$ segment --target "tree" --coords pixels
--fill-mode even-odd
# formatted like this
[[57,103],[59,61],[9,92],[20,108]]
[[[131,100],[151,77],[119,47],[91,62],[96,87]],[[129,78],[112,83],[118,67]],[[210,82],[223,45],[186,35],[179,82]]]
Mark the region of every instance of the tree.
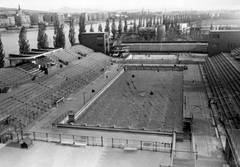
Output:
[[159,18],[157,16],[156,26],[160,25]]
[[80,45],[81,43],[81,34],[84,32],[86,32],[85,25],[85,18],[84,14],[81,14],[79,20],[79,33],[78,38]]
[[141,18],[140,16],[139,21],[137,26],[137,30],[138,32],[141,26],[141,21],[142,23]]
[[98,32],[102,32],[102,25],[100,23],[98,27]]
[[30,45],[28,40],[27,39],[27,30],[25,26],[22,26],[22,27],[20,31],[18,45],[19,43],[19,52],[22,53],[27,52],[25,51],[30,51]]
[[135,33],[137,30],[136,19],[134,19],[134,22],[133,29]]
[[4,64],[5,53],[3,49],[3,46],[1,38],[1,33],[0,35],[0,68],[3,68],[5,63]]
[[38,37],[37,41],[38,41],[37,45],[38,49],[48,48],[49,46],[48,37],[46,33],[46,25],[43,23],[39,23],[38,26]]
[[76,41],[75,37],[75,33],[74,20],[72,17],[70,20],[70,22],[69,35],[68,35],[70,43],[71,43],[71,47],[72,46],[74,45]]
[[105,32],[108,32],[110,34],[109,19],[106,20]]
[[134,31],[133,27],[130,27],[129,32],[134,32]]
[[92,25],[91,23],[90,32],[94,32],[94,30],[92,26]]
[[146,27],[149,27],[150,25],[149,19],[147,17],[146,19]]
[[142,17],[140,16],[139,20],[138,27],[142,27]]
[[156,17],[154,15],[153,20],[153,26],[155,26],[156,22]]
[[213,25],[211,21],[210,30],[213,30]]
[[54,41],[53,43],[55,48],[65,48],[65,38],[64,29],[64,25],[59,23],[59,21],[56,21],[54,24],[54,35],[53,37]]
[[127,26],[127,19],[125,17],[124,24],[124,32],[127,32],[128,27]]
[[120,17],[119,21],[118,32],[119,36],[121,36],[122,32],[122,21]]
[[142,27],[145,27],[145,19],[143,19],[143,22]]
[[112,23],[112,27],[111,31],[113,35],[113,39],[115,39],[116,30],[115,19],[113,19]]
[[149,23],[149,27],[152,27],[152,17],[150,17]]

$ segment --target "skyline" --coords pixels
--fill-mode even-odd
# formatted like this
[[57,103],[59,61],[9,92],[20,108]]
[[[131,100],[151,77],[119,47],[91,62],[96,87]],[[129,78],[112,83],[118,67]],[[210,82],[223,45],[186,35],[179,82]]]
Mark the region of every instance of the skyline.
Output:
[[132,1],[126,0],[117,1],[109,0],[94,0],[90,1],[86,0],[73,0],[67,1],[59,0],[61,1],[55,0],[35,0],[34,2],[29,0],[1,0],[1,7],[12,8],[17,8],[19,3],[22,9],[37,10],[45,11],[56,10],[61,8],[66,7],[77,9],[79,8],[96,9],[105,11],[116,10],[122,10],[137,9],[142,10],[142,7],[146,11],[148,10],[153,11],[157,11],[186,10],[222,10],[220,9],[227,10],[235,10],[240,9],[240,0],[233,0],[229,1],[225,0],[203,0],[199,1],[193,0],[170,0],[166,1],[160,0],[137,0],[139,1],[133,0]]

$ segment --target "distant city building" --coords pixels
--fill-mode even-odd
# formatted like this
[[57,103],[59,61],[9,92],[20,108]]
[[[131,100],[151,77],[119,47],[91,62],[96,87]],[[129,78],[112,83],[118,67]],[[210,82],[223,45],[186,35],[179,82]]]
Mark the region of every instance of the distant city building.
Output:
[[0,27],[4,27],[9,26],[9,20],[7,15],[0,15]]
[[109,52],[109,36],[107,32],[93,32],[89,33],[82,33],[81,36],[81,44],[92,49],[96,52],[101,52],[105,54],[108,54]]
[[9,21],[9,26],[15,26],[16,25],[15,20],[15,18],[12,14],[11,16],[7,16]]
[[180,32],[178,33],[182,34],[186,34],[187,30],[189,29],[188,24],[189,23],[179,23],[179,30]]
[[17,26],[26,26],[27,27],[31,25],[30,16],[28,15],[16,15],[15,20]]
[[26,13],[23,13],[20,7],[20,4],[16,13],[15,20],[17,26],[25,26],[27,27],[31,25],[31,23],[30,16],[25,14]]
[[43,21],[48,23],[52,23],[52,15],[47,13],[48,14],[44,14],[43,17]]
[[231,12],[219,13],[219,18],[226,19],[239,19],[240,17],[240,12],[238,11],[233,11],[235,12]]
[[65,13],[64,16],[65,18],[69,18],[73,16],[69,13]]
[[98,22],[99,21],[102,20],[102,13],[96,13],[97,17]]
[[53,13],[52,16],[52,22],[59,21],[60,23],[64,23],[65,19],[64,14],[62,13]]
[[157,41],[163,41],[165,37],[166,33],[166,26],[161,24],[157,26]]
[[211,56],[212,56],[221,52],[228,52],[232,49],[240,46],[240,30],[211,30],[209,34],[209,38],[208,55]]
[[103,14],[103,18],[104,20],[108,19],[109,16],[107,12],[106,12],[104,13]]
[[31,22],[32,25],[36,25],[41,22],[43,22],[43,15],[41,14],[35,13],[30,16]]

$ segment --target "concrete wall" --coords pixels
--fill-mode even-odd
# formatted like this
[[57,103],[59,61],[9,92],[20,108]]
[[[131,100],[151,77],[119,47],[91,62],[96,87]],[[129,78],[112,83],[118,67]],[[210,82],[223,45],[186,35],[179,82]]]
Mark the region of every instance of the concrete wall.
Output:
[[203,53],[207,53],[208,44],[206,43],[125,43],[123,44],[129,45],[129,51],[132,52],[186,52]]
[[82,34],[81,35],[81,44],[92,49],[96,52],[102,52],[100,53],[108,54],[109,50],[109,38],[107,33],[84,33]]
[[211,56],[215,55],[221,52],[230,52],[230,50],[239,46],[240,46],[240,31],[238,30],[220,30],[216,31],[210,31],[209,36],[209,40],[208,55]]

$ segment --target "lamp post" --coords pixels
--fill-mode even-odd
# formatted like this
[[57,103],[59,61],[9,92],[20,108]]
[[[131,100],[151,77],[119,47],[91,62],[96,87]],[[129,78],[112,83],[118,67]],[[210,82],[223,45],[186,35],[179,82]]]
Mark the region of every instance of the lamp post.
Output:
[[84,104],[85,106],[85,96],[86,92],[83,92],[83,96]]

